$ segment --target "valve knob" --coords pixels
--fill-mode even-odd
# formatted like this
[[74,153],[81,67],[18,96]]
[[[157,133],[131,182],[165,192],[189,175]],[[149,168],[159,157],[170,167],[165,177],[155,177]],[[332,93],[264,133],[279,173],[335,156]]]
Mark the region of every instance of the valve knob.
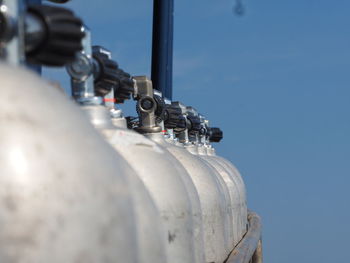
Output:
[[95,68],[94,73],[94,77],[95,77],[94,81],[95,85],[94,86],[96,96],[104,96],[108,94],[115,86],[119,85],[118,65],[115,61],[111,60],[107,54],[103,52],[105,50],[98,46],[93,46],[93,55],[94,61],[98,65],[94,64],[97,68]]
[[157,123],[159,123],[165,120],[165,113],[166,105],[163,98],[162,97],[158,95],[154,95],[154,99],[157,105],[155,113],[157,119]]
[[172,102],[171,106],[178,108],[181,112],[181,116],[179,116],[179,121],[178,119],[177,127],[173,129],[176,133],[180,133],[187,129],[187,120],[184,116],[185,106],[180,103],[181,102]]
[[93,56],[96,68],[94,69],[95,75],[95,91],[96,95],[100,96],[104,96],[114,89],[114,94],[115,98],[118,103],[122,103],[126,100],[129,99],[134,90],[134,83],[129,74],[120,69],[117,63],[110,58],[110,52],[102,47],[98,46],[93,46]]
[[176,129],[176,131],[180,132],[181,131],[185,130],[187,126],[186,119],[183,115],[181,116],[180,116]]
[[219,143],[223,138],[223,131],[219,128],[209,128],[209,140],[210,142]]
[[[167,129],[186,128],[184,120],[186,119],[182,116],[182,112],[181,108],[180,108],[175,105],[166,105],[164,122],[165,126]],[[180,126],[182,127],[177,127]]]
[[189,115],[187,116],[188,124],[188,129],[190,133],[195,133],[200,132],[201,128],[202,128],[201,125],[200,118],[197,116]]
[[120,69],[118,69],[118,73],[119,85],[116,87],[115,92],[115,96],[117,103],[124,103],[125,100],[129,100],[131,96],[131,95],[134,91],[134,82],[129,74]]
[[28,62],[35,64],[42,64],[48,66],[63,66],[68,63],[74,61],[76,53],[82,50],[82,40],[84,36],[82,29],[83,24],[81,20],[75,16],[73,12],[65,8],[43,5],[34,5],[29,7],[28,12],[39,20],[43,24],[45,33],[39,43],[33,49],[27,50],[26,54]]

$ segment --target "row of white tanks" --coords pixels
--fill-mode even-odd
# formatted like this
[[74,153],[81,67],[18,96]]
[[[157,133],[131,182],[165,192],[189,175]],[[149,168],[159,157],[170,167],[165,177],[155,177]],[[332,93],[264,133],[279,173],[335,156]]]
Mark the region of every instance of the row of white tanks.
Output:
[[35,75],[23,69],[1,64],[2,93],[0,107],[0,139],[1,143],[0,158],[0,198],[1,203],[0,222],[2,227],[0,233],[0,261],[5,263],[20,262],[32,263],[51,262],[139,262],[146,263],[223,262],[247,231],[247,209],[244,183],[237,169],[228,161],[216,155],[212,146],[202,143],[199,138],[192,140],[185,129],[182,133],[185,140],[178,140],[169,130],[170,136],[162,131],[143,135],[127,128],[124,118],[116,113],[112,119],[108,109],[100,105],[86,105],[80,108],[66,96]]
[[[92,73],[77,84],[82,92],[75,96],[80,105],[37,75],[24,68],[3,63],[0,67],[1,88],[0,105],[0,226],[0,263],[117,263],[223,263],[247,231],[247,211],[245,187],[241,175],[229,161],[217,156],[207,137],[197,131],[193,133],[188,127],[180,130],[166,129],[163,122],[157,123],[154,116],[155,104],[140,115],[140,128],[143,120],[148,126],[136,131],[127,127],[127,123],[120,110],[112,103],[112,108],[106,107],[103,98],[96,97],[91,86],[94,82]],[[154,103],[152,82],[144,77],[134,77],[135,90],[144,91],[138,99],[138,108],[142,99],[151,99]],[[184,120],[188,122],[193,117],[202,120],[195,125],[209,126],[207,121],[192,108],[181,104],[168,102],[178,108]],[[81,54],[85,61],[92,60],[89,34],[85,34],[85,50]],[[78,68],[82,69],[84,65],[82,61],[78,61]]]

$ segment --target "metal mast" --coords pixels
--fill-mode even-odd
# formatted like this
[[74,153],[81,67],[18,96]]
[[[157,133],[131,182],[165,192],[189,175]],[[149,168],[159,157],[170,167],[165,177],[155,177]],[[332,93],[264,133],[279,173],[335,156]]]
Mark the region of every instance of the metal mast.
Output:
[[154,88],[162,92],[163,96],[164,97],[171,100],[172,98],[172,86],[173,64],[173,45],[174,23],[174,0],[154,0],[153,21],[153,33],[152,56],[152,79]]

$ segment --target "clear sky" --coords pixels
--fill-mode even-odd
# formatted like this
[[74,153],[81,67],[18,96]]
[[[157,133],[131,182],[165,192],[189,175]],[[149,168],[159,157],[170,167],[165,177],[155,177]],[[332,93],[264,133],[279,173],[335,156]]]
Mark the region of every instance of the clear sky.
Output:
[[[264,0],[245,0],[246,14],[242,17],[233,16],[232,11],[234,0],[175,0],[175,40],[174,98],[194,107],[211,119],[213,125],[221,127],[225,133],[225,140],[217,146],[218,153],[234,162],[240,170],[247,185],[250,208],[258,212],[263,217],[265,262],[272,263],[311,263],[349,262],[347,251],[349,243],[350,227],[349,189],[350,183],[350,145],[349,141],[350,131],[350,2],[345,0]],[[69,5],[83,18],[92,30],[94,42],[110,49],[121,67],[133,74],[150,74],[152,0],[74,0]],[[50,70],[44,73],[51,78],[59,77],[64,85],[68,85],[68,79],[60,72]],[[132,102],[125,110],[130,112]]]

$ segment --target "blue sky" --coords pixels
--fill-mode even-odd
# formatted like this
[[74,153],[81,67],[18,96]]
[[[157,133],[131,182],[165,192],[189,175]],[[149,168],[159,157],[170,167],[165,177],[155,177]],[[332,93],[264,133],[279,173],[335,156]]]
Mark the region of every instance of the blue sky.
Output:
[[[214,126],[219,126],[225,131],[225,140],[217,146],[219,153],[234,162],[242,173],[247,186],[250,207],[263,217],[265,262],[273,263],[348,262],[347,250],[350,218],[349,200],[350,170],[349,166],[350,104],[350,32],[349,1],[309,0],[280,1],[274,0],[244,0],[247,11],[245,17],[236,17],[232,13],[233,0],[176,0],[174,87],[174,99],[195,107],[209,118]],[[113,51],[114,57],[124,69],[136,75],[150,73],[152,0],[104,0],[98,1],[74,0],[69,5],[82,17],[93,31],[94,43],[102,45]],[[62,71],[46,70],[45,75],[51,78],[59,78],[66,87],[69,81]],[[132,102],[125,106],[126,112],[131,112]]]

